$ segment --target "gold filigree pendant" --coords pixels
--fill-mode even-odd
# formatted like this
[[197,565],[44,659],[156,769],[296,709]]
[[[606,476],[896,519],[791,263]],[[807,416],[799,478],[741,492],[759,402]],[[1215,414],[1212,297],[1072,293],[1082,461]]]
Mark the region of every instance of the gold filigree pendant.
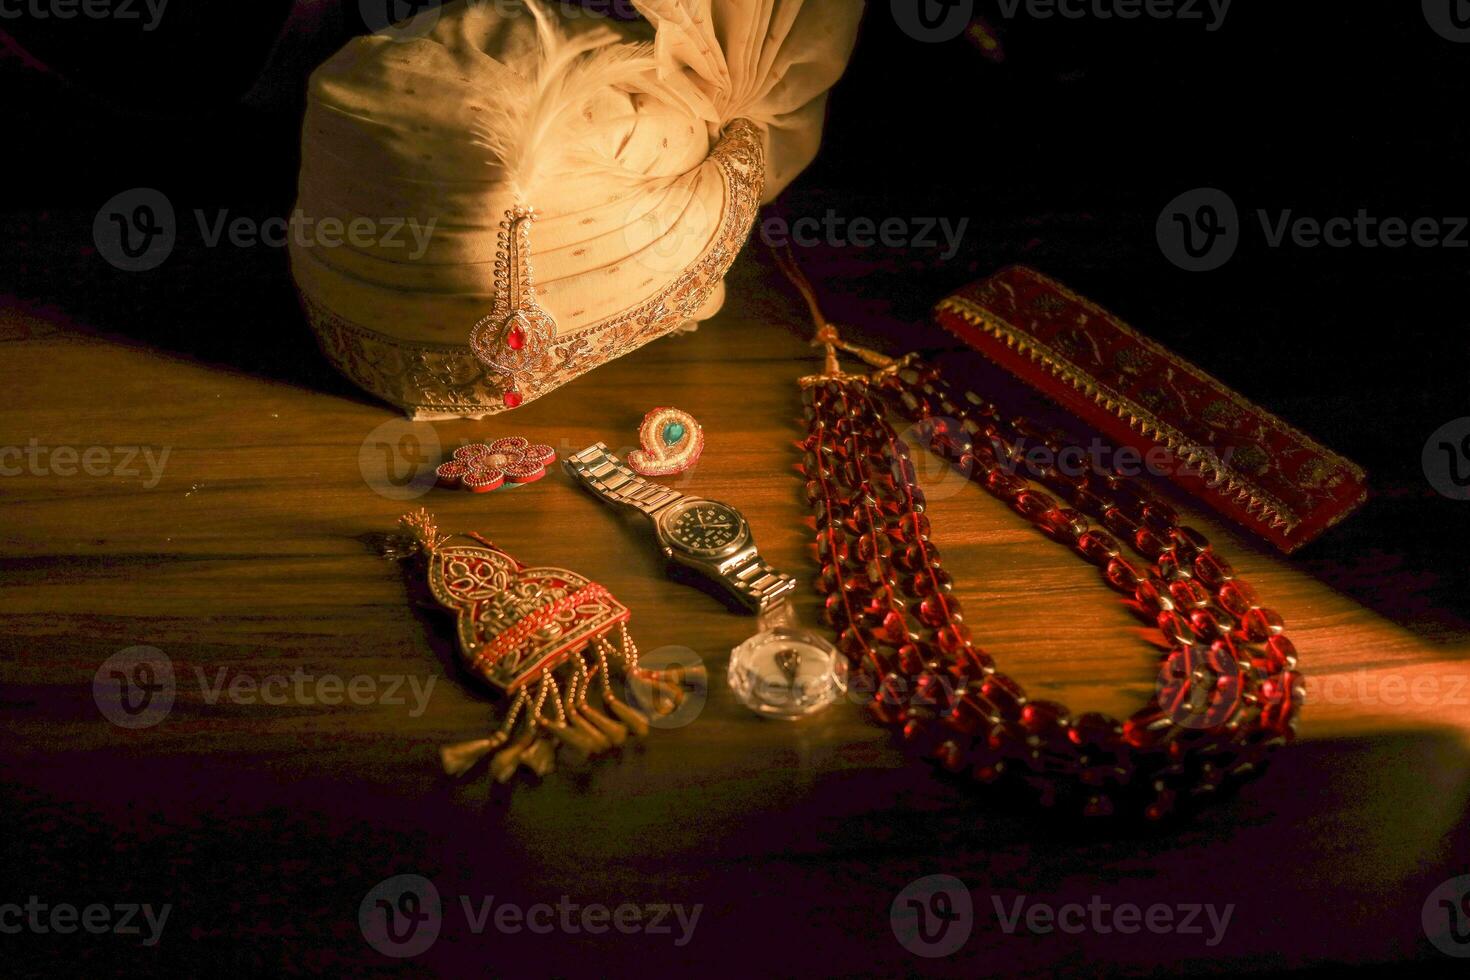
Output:
[[631,736],[647,735],[652,721],[677,709],[696,670],[655,671],[640,667],[637,648],[626,627],[631,613],[603,586],[566,569],[526,566],[478,534],[442,535],[429,511],[421,509],[401,517],[399,525],[412,541],[406,548],[389,550],[394,558],[417,554],[425,560],[428,587],[438,605],[455,614],[457,643],[465,667],[510,700],[500,727],[487,737],[444,746],[440,754],[445,772],[457,776],[468,772],[482,759],[490,755],[490,771],[498,782],[506,782],[523,766],[542,777],[552,772],[558,755],[574,765],[619,747]]

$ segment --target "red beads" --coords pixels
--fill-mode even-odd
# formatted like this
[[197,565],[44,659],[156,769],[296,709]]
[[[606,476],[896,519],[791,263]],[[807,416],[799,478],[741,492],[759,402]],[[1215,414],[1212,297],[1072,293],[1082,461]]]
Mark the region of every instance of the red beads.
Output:
[[1211,545],[1206,537],[1196,530],[1188,526],[1175,526],[1169,534],[1174,545],[1174,549],[1181,559],[1191,561],[1201,553],[1209,549]]
[[1141,527],[1134,536],[1134,544],[1137,551],[1150,560],[1157,559],[1169,546],[1168,540],[1154,529],[1147,527]]
[[1222,607],[1238,619],[1243,617],[1259,603],[1254,589],[1243,580],[1233,579],[1220,587],[1218,593],[1218,599]]
[[1108,562],[1105,572],[1106,579],[1115,589],[1127,593],[1131,593],[1135,591],[1141,579],[1138,569],[1126,560],[1120,557],[1115,557]]
[[1194,632],[1189,620],[1176,611],[1170,610],[1160,612],[1156,620],[1158,628],[1163,634],[1165,641],[1171,645],[1188,644],[1194,642]]
[[[1253,766],[1268,746],[1290,736],[1304,695],[1293,648],[1276,613],[1260,607],[1254,591],[1195,529],[1179,525],[1179,514],[1131,479],[1094,470],[1073,474],[1024,457],[1024,447],[1067,445],[1065,438],[1004,417],[977,397],[955,398],[933,369],[890,373],[871,386],[835,379],[807,390],[808,436],[802,445],[807,497],[816,520],[824,612],[880,720],[902,732],[908,749],[985,783],[1008,776],[1035,791],[1043,803],[1065,802],[1086,815],[1105,816],[1125,812],[1160,819]],[[949,575],[930,539],[930,523],[909,452],[874,404],[875,390],[923,420],[915,430],[966,477],[1010,504],[1047,535],[1099,567],[1108,583],[1158,627],[1167,646],[1154,700],[1124,723],[1096,713],[1074,716],[1059,702],[1028,699],[1021,685],[996,669],[993,658],[973,644]],[[1144,559],[1124,557],[1125,545]],[[1109,530],[1089,527],[1089,515]]]
[[1297,661],[1297,653],[1294,644],[1284,635],[1271,636],[1265,645],[1273,664],[1280,664],[1274,670],[1295,668]]
[[1280,616],[1273,610],[1257,607],[1246,614],[1241,621],[1241,629],[1249,640],[1253,642],[1261,642],[1284,631],[1284,625]]
[[1021,706],[1025,703],[1026,697],[1022,687],[1006,675],[999,673],[991,673],[982,684],[979,692],[990,704],[994,705],[996,712],[1003,718],[1014,718],[1019,714]]
[[1208,551],[1197,556],[1194,563],[1194,569],[1197,576],[1207,585],[1216,589],[1234,577],[1234,570],[1229,563],[1212,552]]
[[1020,513],[1034,520],[1057,507],[1057,503],[1053,497],[1040,491],[1024,490],[1017,495],[1014,500],[1014,505]]
[[998,469],[990,472],[985,479],[985,483],[988,490],[998,497],[1009,500],[1014,498],[1027,489],[1026,481],[1013,474]]
[[1197,583],[1187,579],[1174,581],[1169,587],[1170,595],[1179,607],[1186,610],[1202,608],[1208,605],[1211,599],[1210,593]]
[[1135,591],[1135,598],[1144,611],[1155,616],[1159,613],[1172,610],[1174,606],[1172,596],[1165,590],[1160,588],[1161,580],[1147,580],[1140,583]]

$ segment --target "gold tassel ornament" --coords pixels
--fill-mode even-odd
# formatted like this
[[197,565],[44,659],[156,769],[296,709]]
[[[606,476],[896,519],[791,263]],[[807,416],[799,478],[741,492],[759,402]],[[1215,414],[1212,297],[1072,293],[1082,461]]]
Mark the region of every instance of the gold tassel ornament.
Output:
[[458,647],[466,667],[511,700],[499,728],[488,736],[441,747],[440,760],[446,775],[464,776],[488,756],[490,774],[498,783],[508,782],[522,766],[540,778],[553,773],[558,756],[574,765],[618,749],[630,737],[649,733],[649,717],[614,694],[614,671],[636,700],[663,716],[676,709],[683,697],[683,669],[657,672],[639,667],[637,649],[626,627],[630,612],[601,585],[565,569],[525,566],[479,534],[444,535],[426,509],[403,515],[399,525],[411,541],[410,547],[388,549],[395,558],[414,554],[424,559],[429,590],[439,605],[455,613]]

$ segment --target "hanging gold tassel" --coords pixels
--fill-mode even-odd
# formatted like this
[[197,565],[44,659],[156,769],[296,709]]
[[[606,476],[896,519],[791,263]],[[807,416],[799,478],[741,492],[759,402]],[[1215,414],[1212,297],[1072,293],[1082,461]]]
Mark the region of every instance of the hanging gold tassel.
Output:
[[[529,693],[521,691],[512,704],[500,729],[487,738],[467,741],[441,747],[440,752],[441,763],[447,775],[460,776],[472,769],[476,763],[486,755],[499,749],[509,741],[511,731],[519,715],[529,700]],[[514,771],[513,763],[510,771]]]
[[506,783],[514,774],[524,753],[530,748],[535,738],[535,730],[529,730],[494,755],[491,760],[490,769],[492,775],[498,783]]
[[544,777],[554,771],[556,750],[552,740],[546,737],[536,738],[520,758],[521,764],[526,765],[537,777]]
[[583,650],[583,656],[578,658],[576,675],[574,679],[576,697],[570,709],[574,709],[577,717],[599,732],[610,748],[619,747],[625,743],[629,733],[627,727],[604,714],[590,704],[587,697],[593,683],[592,674],[605,669],[605,661],[588,664],[588,660],[594,656],[594,650]]
[[[595,753],[599,754],[613,748],[612,743],[579,712],[577,702],[577,697],[583,672],[580,670],[569,680],[567,693],[563,702],[569,727],[579,732],[593,744]],[[578,662],[580,669],[581,665],[580,658]]]
[[642,671],[636,675],[629,675],[626,680],[627,687],[635,696],[640,705],[644,705],[657,716],[666,716],[675,711],[683,699],[684,693],[682,687],[661,678],[651,671]]
[[459,776],[470,770],[479,760],[506,743],[508,736],[503,732],[498,731],[490,737],[440,747],[440,756],[445,773],[452,776]]
[[[630,697],[662,717],[684,702],[687,682],[703,683],[703,668],[642,669],[626,621],[630,613],[603,587],[567,570],[524,565],[478,533],[444,535],[429,512],[421,508],[399,519],[404,536],[389,538],[383,553],[399,559],[422,554],[429,588],[437,604],[457,615],[461,654],[468,668],[513,699],[498,730],[486,736],[440,746],[439,759],[445,774],[464,777],[486,759],[491,777],[501,784],[510,781],[522,765],[540,777],[553,773],[558,757],[571,765],[622,747],[629,737],[649,734],[650,716],[614,694],[613,664]],[[544,632],[545,621],[573,624],[564,631]],[[488,614],[482,602],[486,594],[500,597]],[[600,698],[592,697],[594,682],[600,685]]]
[[604,700],[607,705],[635,736],[646,736],[650,729],[649,719],[636,709],[619,700],[609,692],[604,691]]
[[609,742],[612,747],[618,747],[624,744],[629,734],[628,727],[603,714],[584,700],[578,706],[579,713],[598,729]]

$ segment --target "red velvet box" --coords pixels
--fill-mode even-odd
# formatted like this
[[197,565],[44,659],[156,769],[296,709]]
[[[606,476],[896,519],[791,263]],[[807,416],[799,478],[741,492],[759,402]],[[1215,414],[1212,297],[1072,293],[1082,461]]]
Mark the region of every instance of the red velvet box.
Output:
[[1163,463],[1162,469],[1187,492],[1289,553],[1352,513],[1366,498],[1364,471],[1138,332],[1108,312],[1033,269],[1013,265],[946,298],[935,309],[943,327],[1117,443]]

